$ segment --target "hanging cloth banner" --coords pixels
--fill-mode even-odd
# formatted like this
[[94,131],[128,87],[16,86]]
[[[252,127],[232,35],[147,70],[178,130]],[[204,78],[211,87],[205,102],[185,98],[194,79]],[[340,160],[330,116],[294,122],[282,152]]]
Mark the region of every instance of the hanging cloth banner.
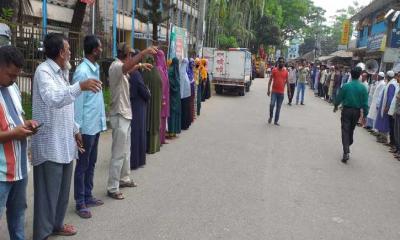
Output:
[[88,5],[94,4],[95,2],[95,0],[80,0],[80,2],[85,3]]
[[341,45],[347,45],[349,42],[350,29],[351,25],[350,20],[344,20],[342,27],[341,43]]
[[188,48],[187,37],[187,33],[186,29],[174,26],[172,26],[170,36],[170,44],[169,59],[176,57],[180,60],[181,60],[188,57]]

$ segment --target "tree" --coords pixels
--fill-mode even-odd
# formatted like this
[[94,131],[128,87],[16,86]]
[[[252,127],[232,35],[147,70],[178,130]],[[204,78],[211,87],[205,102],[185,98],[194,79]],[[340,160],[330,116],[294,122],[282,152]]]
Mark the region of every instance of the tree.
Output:
[[0,13],[0,17],[6,17],[4,12],[6,12],[10,13],[10,9],[12,10],[12,14],[11,18],[12,22],[22,22],[23,20],[24,15],[28,15],[33,14],[33,11],[32,6],[29,0],[7,0],[5,1],[0,1],[0,8],[1,12]]
[[274,23],[273,18],[272,16],[265,15],[259,19],[256,23],[254,27],[255,34],[255,38],[252,42],[252,50],[253,52],[257,51],[259,46],[262,44],[265,46],[274,45],[279,45],[280,43],[280,30],[278,25]]
[[168,0],[151,0],[153,1],[145,0],[144,4],[142,9],[138,8],[136,12],[136,15],[139,20],[146,23],[147,22],[151,22],[153,27],[153,39],[154,41],[158,41],[158,26],[169,19],[169,10],[174,7],[175,7],[175,4],[170,4]]

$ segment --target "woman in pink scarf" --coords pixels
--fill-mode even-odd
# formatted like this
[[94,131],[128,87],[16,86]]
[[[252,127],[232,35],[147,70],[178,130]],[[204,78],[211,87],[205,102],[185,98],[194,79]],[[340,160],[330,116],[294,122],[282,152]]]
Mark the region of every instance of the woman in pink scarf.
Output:
[[161,144],[165,144],[167,120],[169,116],[169,82],[167,68],[165,59],[165,55],[163,51],[159,49],[156,56],[156,67],[160,73],[162,82],[162,98],[161,113],[160,134],[160,140]]

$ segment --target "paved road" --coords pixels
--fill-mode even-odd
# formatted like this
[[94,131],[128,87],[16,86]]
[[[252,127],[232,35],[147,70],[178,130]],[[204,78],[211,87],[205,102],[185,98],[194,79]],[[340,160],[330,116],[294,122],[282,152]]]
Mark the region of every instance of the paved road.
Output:
[[[283,106],[280,127],[266,124],[267,101],[265,92],[266,81],[257,78],[250,92],[245,97],[229,96],[214,96],[206,105],[199,120],[178,139],[163,147],[159,154],[148,156],[146,167],[132,173],[140,187],[123,191],[128,199],[119,202],[105,197],[105,185],[107,178],[107,168],[110,156],[110,132],[102,135],[96,179],[95,194],[105,200],[105,205],[93,210],[93,219],[83,220],[75,215],[71,204],[66,222],[76,224],[79,229],[78,236],[64,239],[129,240],[155,240],[159,239],[178,240],[212,240],[216,239],[237,240],[287,240],[291,239],[300,240],[320,239],[329,240],[355,240],[400,239],[400,163],[393,160],[385,147],[374,142],[374,138],[361,129],[357,129],[352,157],[348,165],[343,165],[340,161],[341,155],[339,113],[333,114],[331,106],[307,93],[305,106]],[[28,232],[31,232],[31,216],[28,217]],[[32,210],[32,202],[29,202],[29,215]]]

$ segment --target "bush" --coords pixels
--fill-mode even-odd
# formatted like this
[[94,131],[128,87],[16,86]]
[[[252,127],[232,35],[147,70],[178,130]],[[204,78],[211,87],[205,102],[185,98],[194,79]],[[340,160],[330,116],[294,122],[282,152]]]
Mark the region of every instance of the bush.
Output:
[[230,48],[238,48],[239,46],[235,37],[231,36],[229,37],[225,35],[219,35],[218,37],[219,47],[220,49],[225,50],[229,49]]

